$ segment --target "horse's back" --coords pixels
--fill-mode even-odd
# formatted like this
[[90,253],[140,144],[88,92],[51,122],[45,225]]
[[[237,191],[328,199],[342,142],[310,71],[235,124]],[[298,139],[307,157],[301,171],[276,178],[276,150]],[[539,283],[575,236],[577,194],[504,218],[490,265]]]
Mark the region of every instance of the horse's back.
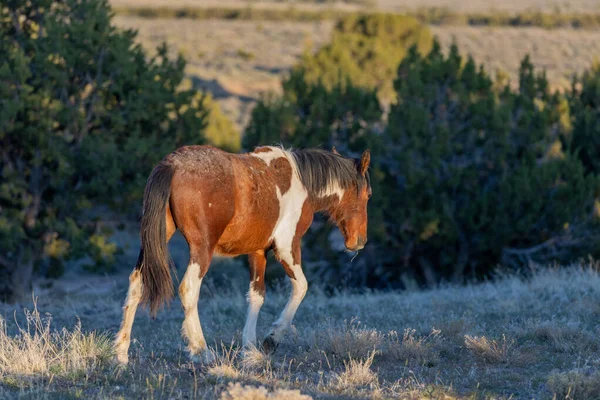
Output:
[[208,235],[209,242],[215,243],[215,249],[219,254],[228,255],[246,254],[268,247],[279,216],[280,207],[278,195],[288,192],[291,176],[291,166],[285,157],[279,154],[271,160],[267,157],[257,157],[256,153],[240,154],[232,154],[210,146],[189,146],[178,149],[163,160],[175,168],[172,181],[170,205],[175,224],[188,240],[196,240],[193,236],[199,235],[198,240],[206,240]]
[[289,186],[291,170],[288,163],[289,173],[286,178],[285,164],[282,167],[281,158],[268,162],[252,153],[236,155],[231,159],[235,178],[235,214],[221,238],[217,250],[221,254],[230,255],[245,254],[267,248],[270,244],[275,226],[279,215],[280,207],[278,195],[278,187]]
[[[171,186],[170,208],[175,224],[188,240],[198,240],[212,242],[216,242],[233,217],[235,210],[235,193],[234,172],[231,160],[233,155],[209,146],[187,146],[178,149],[166,157],[163,162],[172,166],[174,170]],[[201,238],[187,237],[200,235]]]

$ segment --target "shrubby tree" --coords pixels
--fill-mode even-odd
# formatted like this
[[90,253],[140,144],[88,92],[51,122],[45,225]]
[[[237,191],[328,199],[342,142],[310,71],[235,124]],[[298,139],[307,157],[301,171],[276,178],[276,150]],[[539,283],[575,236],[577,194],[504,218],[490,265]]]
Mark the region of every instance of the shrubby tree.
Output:
[[165,45],[152,59],[134,42],[135,32],[117,30],[111,23],[112,15],[106,0],[23,1],[13,0],[0,8],[0,300],[17,300],[27,292],[34,269],[47,273],[60,273],[64,258],[90,256],[99,268],[110,263],[117,248],[106,240],[106,233],[98,220],[96,205],[100,202],[123,209],[140,201],[145,181],[152,167],[162,156],[180,145],[202,142],[207,113],[201,96],[195,90],[177,90],[184,75],[184,59],[168,59]]
[[241,137],[240,133],[233,124],[222,111],[219,104],[214,100],[210,94],[205,94],[203,99],[202,106],[205,107],[208,113],[207,120],[207,125],[204,131],[204,135],[207,142],[212,145],[231,152],[238,152],[241,147]]
[[393,269],[414,267],[419,278],[431,284],[445,278],[461,282],[466,276],[479,277],[487,274],[499,263],[515,266],[532,261],[567,260],[590,251],[596,232],[592,211],[598,180],[595,175],[587,175],[579,159],[562,148],[563,139],[571,134],[570,110],[566,100],[557,93],[551,93],[544,74],[536,74],[528,58],[521,63],[518,91],[513,92],[508,85],[493,91],[493,82],[482,67],[477,68],[471,57],[464,61],[454,45],[446,57],[436,42],[431,52],[424,57],[413,48],[400,65],[395,85],[398,101],[392,108],[384,137],[385,151],[377,158],[385,171],[378,206],[383,208],[386,238],[382,247],[389,258],[380,260]]
[[394,98],[393,82],[399,64],[413,44],[421,53],[426,54],[431,47],[433,38],[428,27],[418,22],[415,18],[403,15],[371,13],[343,16],[335,26],[331,43],[322,47],[314,54],[306,54],[295,69],[303,70],[307,81],[313,83],[320,81],[326,88],[331,88],[346,80],[350,80],[354,86],[376,89],[381,100],[386,104]]
[[600,65],[596,64],[589,70],[574,79],[572,90],[569,96],[570,102],[570,106],[573,110],[573,132],[572,139],[569,143],[574,151],[581,160],[588,172],[596,174],[600,173]]
[[[454,45],[445,56],[436,42],[429,53],[423,54],[414,46],[400,64],[394,84],[396,101],[387,117],[387,128],[381,129],[381,112],[370,114],[366,110],[379,110],[375,93],[354,85],[354,80],[346,78],[344,85],[328,86],[318,79],[308,78],[305,70],[298,67],[284,86],[284,95],[259,102],[245,138],[245,146],[277,142],[298,147],[320,145],[342,147],[348,156],[360,148],[371,147],[373,156],[371,179],[374,194],[369,207],[369,244],[354,262],[333,246],[327,246],[331,232],[319,221],[305,241],[311,273],[334,285],[343,282],[355,286],[402,287],[406,279],[432,285],[442,280],[458,281],[489,276],[498,264],[517,269],[530,262],[567,261],[596,251],[598,244],[598,223],[594,205],[599,179],[571,150],[570,142],[577,143],[580,111],[575,101],[550,91],[544,73],[536,73],[528,58],[524,59],[520,69],[518,90],[512,90],[508,80],[494,82],[485,70],[470,58],[464,59]],[[351,111],[351,121],[360,120],[357,136],[352,129],[342,130],[344,111]],[[362,95],[349,97],[360,101],[340,101],[343,87],[361,91]],[[592,103],[593,84],[588,81],[589,98],[582,95],[577,100]]]
[[307,80],[305,71],[297,68],[283,83],[283,93],[282,97],[268,96],[259,100],[252,113],[252,118],[245,132],[243,143],[245,148],[250,149],[259,144],[281,144],[294,147],[317,147],[330,148],[337,145],[340,150],[359,151],[366,143],[364,139],[368,129],[381,119],[382,112],[375,91],[357,87],[348,79],[329,88],[320,81],[313,83]]

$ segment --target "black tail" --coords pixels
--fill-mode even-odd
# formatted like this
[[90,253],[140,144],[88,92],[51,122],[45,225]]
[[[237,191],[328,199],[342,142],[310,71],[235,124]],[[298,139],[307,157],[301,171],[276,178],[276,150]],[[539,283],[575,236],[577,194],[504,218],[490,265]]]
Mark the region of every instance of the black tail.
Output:
[[141,248],[136,267],[141,272],[143,289],[141,302],[149,304],[151,315],[155,316],[157,312],[164,302],[168,302],[173,296],[174,292],[170,270],[172,262],[168,253],[166,233],[166,208],[169,200],[173,170],[172,166],[161,162],[153,170],[147,182],[144,194],[143,205],[143,214],[141,222]]

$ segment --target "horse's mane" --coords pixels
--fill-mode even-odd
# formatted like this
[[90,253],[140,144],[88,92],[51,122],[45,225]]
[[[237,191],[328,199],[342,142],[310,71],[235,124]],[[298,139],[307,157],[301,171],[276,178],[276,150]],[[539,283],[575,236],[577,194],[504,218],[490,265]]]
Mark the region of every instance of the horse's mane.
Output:
[[337,183],[344,190],[355,185],[358,190],[362,190],[365,185],[369,185],[368,172],[365,178],[360,174],[359,170],[360,160],[346,157],[320,149],[295,149],[290,151],[296,164],[300,179],[310,195],[316,195],[326,192],[328,188]]

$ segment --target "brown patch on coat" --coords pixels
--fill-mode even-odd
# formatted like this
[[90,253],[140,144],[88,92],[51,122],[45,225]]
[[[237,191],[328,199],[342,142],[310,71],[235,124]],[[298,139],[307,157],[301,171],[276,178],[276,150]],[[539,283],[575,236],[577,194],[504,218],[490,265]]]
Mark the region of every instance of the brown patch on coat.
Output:
[[291,185],[292,175],[292,168],[289,161],[286,157],[281,157],[271,161],[270,168],[274,177],[276,184],[279,188],[282,195],[284,195],[289,189]]
[[269,247],[269,240],[279,216],[279,202],[276,191],[276,180],[272,168],[261,159],[253,156],[244,155],[234,158],[232,162],[235,178],[235,193],[234,197],[235,213],[222,235],[216,249],[220,254],[232,256],[242,254],[247,254]]
[[265,153],[270,152],[273,150],[269,147],[263,146],[265,147],[258,147],[252,152],[257,153]]
[[306,199],[302,208],[302,212],[299,220],[297,225],[292,245],[292,252],[293,262],[296,266],[301,263],[301,239],[307,231],[312,223],[314,216],[314,211],[309,201]]
[[251,287],[264,298],[266,292],[264,276],[267,262],[264,250],[259,250],[259,251],[252,253],[248,255],[249,267],[250,275]]

